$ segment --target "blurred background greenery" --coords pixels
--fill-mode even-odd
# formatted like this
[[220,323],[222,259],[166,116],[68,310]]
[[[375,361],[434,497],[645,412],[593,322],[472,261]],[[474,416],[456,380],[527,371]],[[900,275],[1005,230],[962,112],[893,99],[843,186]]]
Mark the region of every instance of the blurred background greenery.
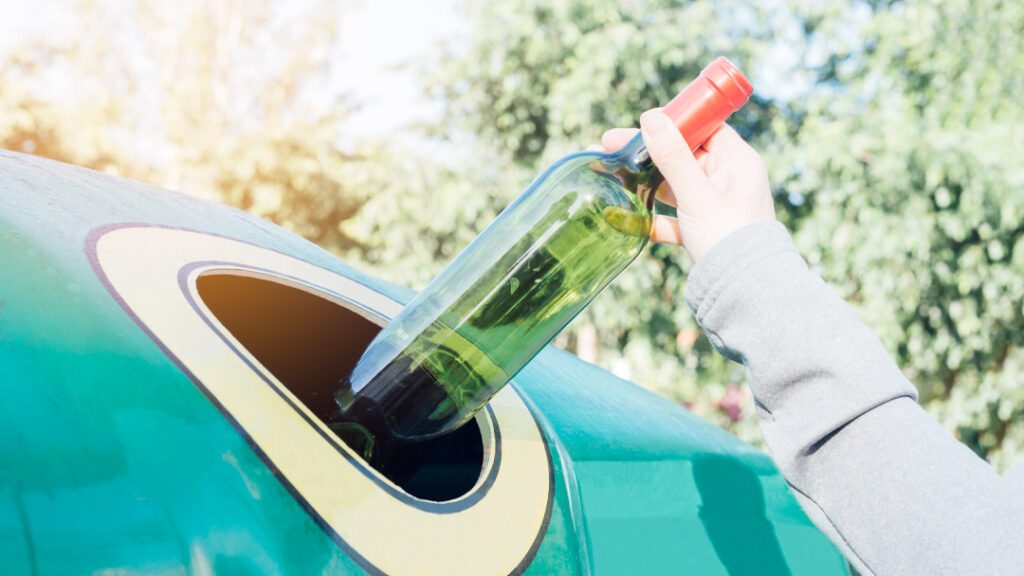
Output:
[[[279,223],[379,277],[420,288],[465,246],[543,167],[558,157],[597,141],[607,127],[633,125],[641,111],[665,102],[715,56],[726,55],[748,73],[758,92],[732,122],[765,156],[781,215],[810,264],[856,308],[921,392],[921,401],[951,432],[1001,470],[1024,455],[1024,87],[1024,4],[1014,0],[887,1],[779,0],[513,0],[459,4],[391,0],[374,3],[300,2],[41,1],[8,3],[0,30],[0,145],[223,201]],[[653,246],[556,340],[557,345],[692,409],[757,444],[759,437],[742,369],[715,355],[681,298],[690,261],[678,248]]]

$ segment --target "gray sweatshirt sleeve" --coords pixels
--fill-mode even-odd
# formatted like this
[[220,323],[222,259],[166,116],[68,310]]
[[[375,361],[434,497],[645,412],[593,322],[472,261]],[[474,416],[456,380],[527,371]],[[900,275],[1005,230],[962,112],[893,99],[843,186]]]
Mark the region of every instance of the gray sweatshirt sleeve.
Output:
[[861,574],[887,575],[896,574],[1024,574],[1024,493],[1019,484],[1000,477],[990,466],[949,434],[916,403],[916,393],[875,336],[818,276],[809,271],[783,226],[775,221],[748,225],[716,245],[693,267],[684,296],[714,345],[725,357],[745,365],[764,437],[777,464],[809,517],[834,541]]

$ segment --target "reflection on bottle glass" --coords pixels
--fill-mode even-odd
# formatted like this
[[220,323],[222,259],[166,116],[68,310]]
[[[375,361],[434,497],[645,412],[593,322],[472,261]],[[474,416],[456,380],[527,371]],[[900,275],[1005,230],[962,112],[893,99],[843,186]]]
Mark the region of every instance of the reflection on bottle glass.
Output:
[[[547,170],[397,316],[373,341],[350,374],[343,377],[336,399],[339,409],[332,428],[371,460],[386,467],[390,447],[409,442],[422,442],[449,432],[466,422],[644,249],[650,235],[655,191],[663,179],[651,162],[639,134],[621,150],[609,154],[587,152],[566,157]],[[750,84],[728,61],[719,58],[664,108],[693,148],[704,141],[750,95]]]
[[383,442],[429,438],[462,425],[586,305],[590,300],[637,256],[647,243],[651,224],[650,212],[635,186],[648,180],[634,174],[627,180],[635,187],[628,191],[616,171],[626,165],[611,155],[587,153],[565,159],[542,176],[431,284],[371,345],[336,396],[342,421],[361,423]]

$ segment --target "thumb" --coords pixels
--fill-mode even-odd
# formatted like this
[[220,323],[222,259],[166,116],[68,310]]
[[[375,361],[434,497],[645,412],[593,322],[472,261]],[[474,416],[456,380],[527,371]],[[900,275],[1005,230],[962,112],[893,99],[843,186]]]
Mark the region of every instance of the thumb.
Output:
[[675,194],[679,209],[686,210],[687,198],[705,189],[708,185],[707,177],[698,165],[689,146],[672,120],[658,109],[645,112],[640,118],[641,129],[645,145],[653,161],[663,175]]

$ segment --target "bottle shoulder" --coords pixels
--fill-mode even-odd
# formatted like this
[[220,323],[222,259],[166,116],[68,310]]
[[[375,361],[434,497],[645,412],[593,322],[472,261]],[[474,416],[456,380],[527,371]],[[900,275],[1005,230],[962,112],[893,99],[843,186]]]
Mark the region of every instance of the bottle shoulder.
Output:
[[570,194],[580,198],[600,199],[607,203],[621,205],[634,204],[638,192],[637,183],[649,180],[647,167],[639,167],[631,163],[632,153],[625,149],[610,153],[590,151],[580,152],[566,156],[556,161],[535,179],[520,198],[524,199],[533,195],[557,196]]

